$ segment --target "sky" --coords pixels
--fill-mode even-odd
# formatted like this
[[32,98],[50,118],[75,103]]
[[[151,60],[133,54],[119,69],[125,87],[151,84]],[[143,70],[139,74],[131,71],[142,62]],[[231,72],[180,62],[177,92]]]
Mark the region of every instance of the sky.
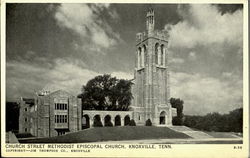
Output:
[[129,79],[133,78],[135,63],[135,37],[136,33],[145,31],[146,24],[145,19],[147,9],[152,7],[155,11],[155,29],[160,30],[170,28],[169,54],[170,68],[170,97],[181,98],[184,102],[184,114],[203,115],[212,112],[226,113],[237,108],[242,107],[243,75],[243,6],[239,4],[229,5],[195,4],[90,4],[20,4],[7,4],[6,13],[6,93],[7,101],[13,101],[20,97],[32,97],[35,91],[46,89],[64,89],[75,95],[80,94],[82,85],[97,75],[110,74],[118,78]]

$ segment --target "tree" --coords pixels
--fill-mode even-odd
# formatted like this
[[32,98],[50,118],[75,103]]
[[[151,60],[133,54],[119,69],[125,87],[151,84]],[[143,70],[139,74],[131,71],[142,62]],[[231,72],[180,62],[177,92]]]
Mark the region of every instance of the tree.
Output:
[[100,75],[88,81],[86,85],[82,87],[82,93],[78,96],[82,98],[82,105],[84,110],[119,110],[124,111],[128,110],[128,108],[131,102],[132,97],[131,88],[132,83],[130,80],[118,79],[114,78],[116,77],[111,77],[111,75],[103,74],[105,75]]
[[19,110],[20,108],[17,102],[6,102],[6,120],[5,118],[6,122],[6,131],[18,131],[19,127],[19,121],[18,123],[19,117]]
[[211,113],[209,113],[204,116],[185,116],[184,125],[190,127],[195,128],[201,130],[209,131],[224,132],[242,132],[243,128],[243,110],[244,109],[240,108],[229,112],[228,114],[221,114],[217,112]]
[[170,103],[172,107],[177,109],[177,117],[173,119],[173,124],[176,125],[182,125],[183,123],[183,107],[184,101],[178,98],[177,99],[175,98],[171,98],[170,101]]

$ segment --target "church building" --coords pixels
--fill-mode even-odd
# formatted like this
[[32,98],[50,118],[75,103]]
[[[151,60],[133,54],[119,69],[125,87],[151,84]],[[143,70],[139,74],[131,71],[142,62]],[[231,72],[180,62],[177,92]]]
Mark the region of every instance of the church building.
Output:
[[170,97],[169,84],[169,78],[168,55],[168,49],[167,51],[169,35],[166,30],[159,31],[154,29],[155,23],[154,10],[150,9],[147,13],[146,20],[146,32],[141,33],[137,33],[136,38],[136,60],[135,73],[134,80],[135,84],[133,88],[133,95],[134,99],[132,105],[134,113],[134,118],[138,124],[144,125],[146,120],[149,119],[151,120],[153,125],[172,125],[172,110],[171,106],[169,102]]
[[96,121],[101,121],[104,126],[107,126],[111,122],[113,126],[127,126],[132,118],[138,126],[145,126],[146,121],[150,120],[153,126],[172,126],[172,108],[169,102],[170,97],[169,82],[168,46],[169,35],[167,30],[155,30],[155,21],[154,12],[152,9],[147,12],[146,19],[146,31],[141,33],[137,33],[136,36],[135,64],[133,84],[132,89],[133,99],[129,109],[129,111],[108,111],[86,110],[82,110],[81,99],[74,96],[63,90],[53,90],[45,89],[35,95],[34,99],[27,99],[21,98],[20,103],[19,132],[24,133],[28,132],[37,137],[50,137],[65,134],[69,132],[75,132],[87,128],[91,128]]

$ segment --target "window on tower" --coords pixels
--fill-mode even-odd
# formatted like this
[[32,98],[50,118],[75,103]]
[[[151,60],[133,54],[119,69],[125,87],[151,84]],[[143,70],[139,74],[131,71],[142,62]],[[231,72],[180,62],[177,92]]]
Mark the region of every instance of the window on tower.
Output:
[[160,44],[156,43],[155,48],[155,64],[158,65],[159,64],[158,61],[158,49],[159,45]]
[[143,45],[142,50],[142,54],[141,58],[142,66],[143,68],[145,65],[145,59],[146,49],[146,45]]
[[164,60],[165,56],[164,52],[165,54],[164,49],[164,45],[162,43],[161,48],[161,56],[160,65],[164,66],[164,62],[165,58]]
[[139,48],[139,52],[138,59],[139,66],[138,66],[140,69],[141,65],[141,48]]

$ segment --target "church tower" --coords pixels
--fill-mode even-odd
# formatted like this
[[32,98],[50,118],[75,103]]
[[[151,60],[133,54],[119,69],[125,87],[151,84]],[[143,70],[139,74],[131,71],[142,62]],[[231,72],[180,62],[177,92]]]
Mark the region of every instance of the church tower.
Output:
[[155,30],[155,14],[153,9],[149,9],[146,15],[146,32],[138,33],[136,35],[136,50],[135,77],[134,81],[133,94],[134,98],[132,107],[134,112],[134,119],[138,125],[145,125],[146,120],[150,119],[154,126],[165,126],[172,125],[172,115],[171,106],[169,102],[170,93],[169,88],[169,78],[168,55],[168,45],[169,35],[167,30]]

